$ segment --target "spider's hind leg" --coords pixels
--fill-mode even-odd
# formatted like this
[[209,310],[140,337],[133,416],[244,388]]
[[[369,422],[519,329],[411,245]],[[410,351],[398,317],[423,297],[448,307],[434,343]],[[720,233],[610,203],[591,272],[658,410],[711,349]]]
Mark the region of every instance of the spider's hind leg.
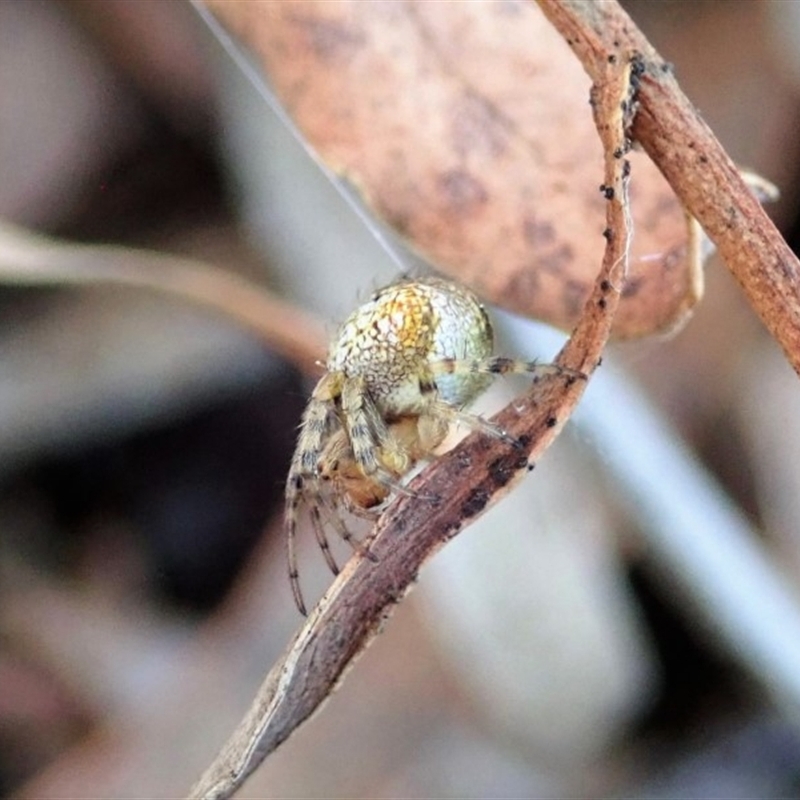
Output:
[[307,613],[299,581],[299,572],[296,548],[296,531],[299,514],[299,508],[304,496],[304,477],[299,471],[295,472],[295,460],[294,458],[287,483],[285,506],[285,521],[287,556],[288,574],[295,604],[302,615],[307,617]]
[[309,514],[316,539],[328,567],[334,575],[338,575],[340,570],[332,553],[329,542],[325,533],[324,524],[319,508],[323,505],[321,495],[316,494],[308,500]]
[[[321,506],[327,513],[326,519],[332,526],[341,540],[345,542],[355,553],[367,557],[374,562],[378,560],[369,550],[369,541],[364,541],[353,535],[341,517],[334,501],[324,495],[321,495],[322,502]],[[364,510],[359,513],[347,503],[345,495],[344,501],[349,512],[362,515]],[[339,574],[337,569],[335,574]]]
[[324,377],[316,386],[302,419],[296,449],[292,459],[286,486],[284,515],[286,535],[288,574],[295,604],[304,617],[307,613],[299,581],[299,572],[296,549],[296,531],[301,505],[304,500],[309,502],[312,521],[317,539],[329,566],[335,571],[337,567],[331,556],[326,538],[321,527],[317,525],[319,505],[317,500],[319,493],[316,485],[319,459],[323,449],[323,443],[330,429],[334,406],[332,400],[335,389],[330,375]]

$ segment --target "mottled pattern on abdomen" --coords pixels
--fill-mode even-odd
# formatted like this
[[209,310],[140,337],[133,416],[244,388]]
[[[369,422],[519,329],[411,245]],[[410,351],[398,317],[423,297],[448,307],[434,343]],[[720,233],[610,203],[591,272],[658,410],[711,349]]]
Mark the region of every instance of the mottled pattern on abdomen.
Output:
[[[367,390],[382,412],[397,416],[418,413],[424,402],[419,383],[424,379],[427,364],[447,359],[462,360],[482,359],[491,355],[493,346],[492,330],[484,310],[473,296],[450,283],[431,277],[394,284],[381,291],[360,307],[345,321],[332,345],[327,366],[329,372],[340,371],[348,377],[363,376]],[[479,374],[440,375],[435,381],[441,398],[451,404],[462,407],[479,394],[492,381],[490,376]]]

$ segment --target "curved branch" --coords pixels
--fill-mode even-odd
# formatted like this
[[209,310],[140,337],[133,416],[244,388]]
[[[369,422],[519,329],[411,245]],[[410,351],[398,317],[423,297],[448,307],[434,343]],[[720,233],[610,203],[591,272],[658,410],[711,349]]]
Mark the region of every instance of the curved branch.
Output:
[[680,88],[669,66],[615,0],[588,3],[584,0],[536,0],[543,11],[571,47],[593,81],[599,77],[609,56],[621,48],[641,54],[645,67],[637,95],[639,106],[631,132],[661,171],[689,213],[699,221],[748,297],[750,303],[785,353],[796,372],[800,373],[800,262],[748,188],[731,159]]
[[124,286],[173,296],[183,301],[213,310],[253,332],[269,347],[309,374],[319,373],[318,363],[325,353],[324,327],[312,316],[271,294],[267,289],[242,277],[199,260],[120,246],[71,244],[36,234],[0,220],[0,285],[43,286]]

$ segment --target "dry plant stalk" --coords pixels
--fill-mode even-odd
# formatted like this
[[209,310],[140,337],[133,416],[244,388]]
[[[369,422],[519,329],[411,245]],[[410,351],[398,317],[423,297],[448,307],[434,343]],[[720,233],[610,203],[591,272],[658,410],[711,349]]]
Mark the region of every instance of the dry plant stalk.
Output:
[[[525,395],[511,403],[493,419],[525,445],[521,450],[480,434],[469,435],[459,446],[433,463],[409,485],[416,496],[398,496],[377,523],[371,551],[378,559],[377,563],[355,554],[290,644],[284,656],[273,666],[239,728],[192,790],[190,798],[229,798],[257,766],[327,699],[354,660],[374,638],[394,607],[410,588],[424,562],[499,499],[530,471],[563,427],[585,389],[586,381],[561,376],[546,376]],[[592,93],[596,124],[604,146],[605,162],[604,194],[607,200],[606,248],[602,268],[579,323],[556,361],[561,365],[590,375],[601,361],[627,270],[631,233],[627,185],[630,165],[627,160],[626,117],[632,107],[632,62],[621,50],[597,81]]]
[[197,260],[127,247],[70,244],[30,232],[5,222],[0,222],[0,284],[31,286],[121,286],[158,292],[221,313],[258,336],[270,349],[295,363],[309,375],[320,372],[318,362],[325,354],[325,337],[322,325],[313,317],[240,276]]
[[640,53],[645,67],[638,93],[639,106],[631,132],[663,173],[688,212],[698,220],[743,289],[751,305],[785,353],[796,372],[800,373],[800,263],[745,183],[735,165],[680,88],[670,68],[615,0],[588,3],[583,0],[536,0],[546,16],[571,46],[593,81],[602,74],[608,54],[618,48]]

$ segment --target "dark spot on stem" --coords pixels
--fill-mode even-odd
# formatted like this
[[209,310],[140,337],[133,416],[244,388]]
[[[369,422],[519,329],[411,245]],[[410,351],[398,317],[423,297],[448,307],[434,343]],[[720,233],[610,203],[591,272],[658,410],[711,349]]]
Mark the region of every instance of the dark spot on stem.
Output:
[[509,469],[509,465],[506,458],[501,457],[491,462],[488,466],[488,473],[495,487],[500,488],[506,484],[510,479],[512,474]]
[[491,496],[487,490],[481,487],[477,487],[471,491],[465,500],[460,510],[461,515],[463,519],[468,519],[480,513],[486,506]]
[[460,531],[461,527],[460,522],[450,522],[445,525],[441,530],[440,538],[443,540],[448,540],[452,538]]
[[[492,486],[496,489],[501,488],[507,484],[519,470],[525,469],[528,461],[527,453],[518,451],[515,453],[499,457],[490,462],[487,468],[488,476],[492,483]],[[520,448],[526,448],[530,442],[530,437],[526,436],[518,440]]]
[[430,505],[434,508],[439,508],[442,504],[442,496],[438,494],[425,495],[427,496],[425,498]]
[[472,460],[469,454],[465,452],[459,452],[456,457],[459,469],[462,470],[467,469],[471,466]]

